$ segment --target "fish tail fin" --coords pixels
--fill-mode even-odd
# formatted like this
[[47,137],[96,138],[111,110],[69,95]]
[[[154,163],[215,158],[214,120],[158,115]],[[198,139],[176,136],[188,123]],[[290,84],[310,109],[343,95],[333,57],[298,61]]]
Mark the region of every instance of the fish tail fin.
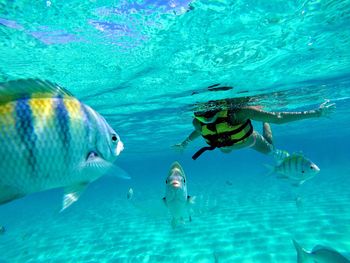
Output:
[[308,256],[308,252],[304,249],[293,239],[293,243],[297,252],[297,263],[307,263],[308,261],[307,262]]
[[264,165],[268,171],[267,174],[268,176],[272,175],[275,171],[275,167],[271,165],[267,164],[264,164]]

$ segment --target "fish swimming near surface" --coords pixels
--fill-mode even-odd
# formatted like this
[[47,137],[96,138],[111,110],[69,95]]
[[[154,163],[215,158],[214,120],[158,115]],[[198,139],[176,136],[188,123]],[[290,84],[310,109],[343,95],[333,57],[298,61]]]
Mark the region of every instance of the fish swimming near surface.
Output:
[[350,259],[347,258],[338,252],[331,248],[324,247],[322,246],[315,246],[311,252],[309,252],[304,249],[294,240],[293,239],[293,243],[297,252],[297,263],[350,263]]
[[190,209],[190,205],[194,203],[195,198],[188,195],[187,190],[187,180],[183,169],[178,162],[174,162],[171,166],[169,173],[166,179],[166,189],[165,196],[163,200],[169,211],[172,216],[172,226],[175,227],[181,223],[182,225],[185,221],[185,218],[188,217],[190,222],[191,220]]
[[[113,173],[115,165],[113,163],[124,148],[119,136],[109,125],[104,118],[91,108],[80,102],[64,89],[51,82],[34,79],[23,79],[0,83],[0,154],[1,158],[0,171],[0,205],[32,193],[59,187],[64,187],[63,210],[76,201],[89,183],[107,173]],[[114,174],[123,177],[124,175]]]
[[318,166],[308,159],[301,154],[297,153],[293,153],[285,158],[275,167],[266,166],[270,169],[271,173],[275,173],[279,174],[278,178],[289,179],[293,185],[297,186],[303,184],[305,181],[310,179],[316,175],[320,170]]

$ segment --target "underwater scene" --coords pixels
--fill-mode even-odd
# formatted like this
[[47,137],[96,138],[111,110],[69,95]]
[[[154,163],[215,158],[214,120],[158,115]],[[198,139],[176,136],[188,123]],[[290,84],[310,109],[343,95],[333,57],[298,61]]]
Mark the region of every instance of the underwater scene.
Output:
[[350,35],[350,0],[273,0],[269,1],[147,0],[32,1],[0,0],[0,263],[75,262],[92,262],[241,263],[350,263]]

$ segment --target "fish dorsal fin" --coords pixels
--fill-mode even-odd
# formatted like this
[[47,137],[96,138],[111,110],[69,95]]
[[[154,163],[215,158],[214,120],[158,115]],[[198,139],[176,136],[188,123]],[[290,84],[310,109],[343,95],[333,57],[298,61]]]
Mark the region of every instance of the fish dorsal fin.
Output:
[[321,245],[316,245],[312,250],[312,252],[317,252],[315,251],[326,249],[332,250],[334,249],[330,249],[325,247]]
[[312,253],[322,250],[326,250],[338,253],[340,252],[338,252],[333,248],[321,245],[316,245],[314,248],[313,246]]
[[292,156],[295,157],[303,157],[304,159],[304,155],[303,152],[299,151],[300,152],[295,152],[290,155],[291,158]]
[[57,96],[66,96],[73,97],[73,95],[65,89],[61,87],[56,84],[46,80],[32,79],[21,79],[0,83],[0,105],[11,101],[29,97],[32,98],[51,98]]

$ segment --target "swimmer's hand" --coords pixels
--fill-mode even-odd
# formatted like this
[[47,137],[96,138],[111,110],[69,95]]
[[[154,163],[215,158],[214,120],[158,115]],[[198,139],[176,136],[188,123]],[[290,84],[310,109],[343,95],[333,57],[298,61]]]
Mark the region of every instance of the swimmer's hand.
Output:
[[184,151],[188,143],[185,141],[184,142],[173,145],[172,148],[181,153]]
[[336,108],[336,104],[334,103],[330,103],[330,100],[326,99],[325,102],[322,103],[317,110],[317,113],[318,111],[320,117],[324,116],[327,117],[332,113],[334,112]]

